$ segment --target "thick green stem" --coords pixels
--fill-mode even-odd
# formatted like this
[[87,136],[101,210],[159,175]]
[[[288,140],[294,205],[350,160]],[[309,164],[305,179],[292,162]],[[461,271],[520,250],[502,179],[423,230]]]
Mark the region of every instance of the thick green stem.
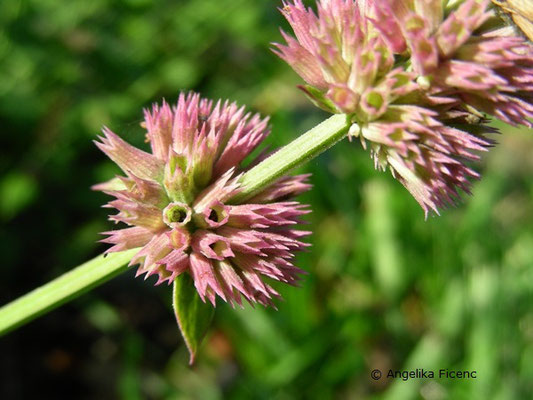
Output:
[[[139,249],[133,249],[122,252],[110,254],[106,257],[100,256],[83,264],[39,288],[0,308],[0,336],[16,328],[107,281],[126,270],[126,265]],[[326,150],[347,135],[350,125],[346,115],[334,115],[310,130],[244,174],[241,180],[243,190],[231,201],[236,204],[245,201],[294,168],[303,164]]]
[[128,263],[132,257],[139,249],[132,249],[122,252],[112,253],[105,257],[101,255],[83,264],[35,290],[0,308],[0,336],[67,302],[125,271]]
[[289,172],[293,169],[305,163],[323,152],[345,137],[347,134],[350,126],[349,121],[347,116],[343,114],[336,114],[321,123],[305,133],[245,173],[241,179],[242,190],[238,195],[231,199],[232,203],[241,203],[252,197],[263,189],[268,185]]

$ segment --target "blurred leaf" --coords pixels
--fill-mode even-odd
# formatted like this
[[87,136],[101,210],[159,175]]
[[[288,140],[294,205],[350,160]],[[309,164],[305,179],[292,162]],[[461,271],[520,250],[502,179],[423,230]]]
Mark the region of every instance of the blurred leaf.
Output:
[[395,219],[392,213],[391,193],[388,184],[380,180],[372,180],[364,185],[364,199],[366,207],[366,219],[368,240],[372,243],[372,262],[376,277],[383,291],[389,298],[394,299],[397,295],[404,285],[405,275],[403,271],[402,255],[395,230]]
[[138,400],[143,399],[140,378],[139,364],[142,358],[143,348],[142,339],[135,333],[129,332],[123,342],[123,369],[120,378],[117,382],[120,395],[123,400]]
[[106,303],[102,301],[94,301],[86,308],[85,313],[88,320],[95,326],[103,332],[107,332],[115,330],[121,326],[121,318],[113,307]]
[[21,212],[34,201],[37,195],[38,189],[37,185],[33,178],[21,172],[13,172],[4,176],[0,181],[0,216],[4,221],[14,218],[17,214]]

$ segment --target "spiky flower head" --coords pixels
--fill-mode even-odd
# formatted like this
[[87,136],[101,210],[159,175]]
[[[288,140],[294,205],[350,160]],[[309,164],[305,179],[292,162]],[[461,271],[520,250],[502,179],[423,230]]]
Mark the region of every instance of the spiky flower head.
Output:
[[141,248],[129,265],[140,264],[137,274],[158,275],[157,284],[174,281],[182,273],[189,273],[202,300],[208,299],[215,306],[216,295],[232,304],[242,304],[241,295],[248,301],[269,305],[278,294],[264,279],[264,277],[294,285],[303,271],[294,266],[291,261],[294,253],[307,245],[299,240],[310,232],[293,229],[301,222],[300,217],[308,212],[305,206],[287,199],[308,189],[305,175],[283,177],[243,204],[233,204],[232,199],[240,190],[239,179],[243,171],[241,163],[263,140],[269,133],[266,119],[246,112],[233,103],[219,101],[215,104],[192,93],[181,96],[173,108],[165,102],[145,111],[144,127],[151,147],[151,154],[131,146],[106,128],[96,145],[127,174],[94,187],[116,197],[106,206],[119,210],[109,219],[131,226],[104,233],[109,236],[102,241],[114,245],[107,252],[120,251],[137,247]]
[[457,202],[459,189],[469,193],[472,179],[479,177],[466,163],[479,159],[478,152],[486,149],[492,143],[482,135],[495,130],[485,126],[485,112],[511,124],[532,126],[529,119],[533,117],[533,46],[509,28],[505,27],[488,0],[318,0],[316,13],[304,6],[301,0],[284,1],[282,12],[294,30],[296,39],[283,32],[287,45],[276,44],[274,51],[290,65],[308,84],[301,87],[314,103],[329,112],[350,114],[353,124],[350,137],[359,137],[365,147],[369,146],[376,166],[384,170],[389,167],[391,171],[413,195],[427,213]]

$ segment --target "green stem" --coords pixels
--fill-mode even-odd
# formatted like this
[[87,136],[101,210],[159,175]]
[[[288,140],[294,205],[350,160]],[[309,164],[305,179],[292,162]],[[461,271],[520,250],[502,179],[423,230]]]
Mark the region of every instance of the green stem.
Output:
[[127,264],[139,249],[132,249],[126,251],[110,254],[105,257],[101,255],[81,265],[35,290],[0,308],[0,336],[67,302],[127,270]]
[[[0,336],[16,328],[107,281],[126,270],[126,265],[139,249],[132,249],[123,252],[113,253],[104,258],[102,255],[81,265],[39,288],[0,308]],[[303,164],[328,149],[347,135],[350,125],[347,116],[338,114],[331,117],[310,130],[245,173],[241,179],[243,189],[231,202],[238,203],[245,201],[294,168]]]
[[305,133],[245,173],[240,180],[242,186],[242,190],[238,195],[231,199],[232,203],[241,203],[252,197],[263,189],[268,185],[289,172],[293,169],[307,162],[323,152],[345,137],[347,135],[350,125],[347,115],[337,113]]

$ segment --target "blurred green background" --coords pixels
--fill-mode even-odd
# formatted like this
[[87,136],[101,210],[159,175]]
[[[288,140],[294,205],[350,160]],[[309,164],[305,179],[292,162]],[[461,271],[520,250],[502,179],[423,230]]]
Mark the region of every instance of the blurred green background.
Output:
[[[301,197],[314,209],[308,220],[313,231],[311,252],[298,256],[298,265],[310,272],[299,288],[279,287],[285,299],[277,311],[260,307],[235,310],[221,304],[196,366],[191,369],[170,308],[170,290],[133,277],[133,270],[63,307],[0,339],[0,398],[137,399],[524,399],[533,397],[533,145],[532,132],[503,126],[499,143],[478,167],[484,176],[461,206],[425,221],[421,209],[404,188],[389,175],[375,171],[367,153],[356,143],[343,142],[300,170],[313,173],[314,190]],[[110,0],[1,0],[0,5],[0,112],[1,130],[0,195],[1,305],[104,251],[97,233],[111,228],[102,205],[107,197],[89,190],[90,185],[110,178],[119,171],[92,143],[104,123],[131,143],[142,146],[141,110],[164,97],[173,103],[180,90],[195,90],[210,98],[230,98],[272,117],[273,133],[268,142],[278,147],[327,117],[312,107],[295,87],[301,81],[286,65],[269,51],[269,42],[282,40],[278,26],[288,27],[277,11],[278,0],[198,0],[194,1]],[[441,379],[427,380],[371,379],[370,371],[414,368],[477,370],[476,380]]]

